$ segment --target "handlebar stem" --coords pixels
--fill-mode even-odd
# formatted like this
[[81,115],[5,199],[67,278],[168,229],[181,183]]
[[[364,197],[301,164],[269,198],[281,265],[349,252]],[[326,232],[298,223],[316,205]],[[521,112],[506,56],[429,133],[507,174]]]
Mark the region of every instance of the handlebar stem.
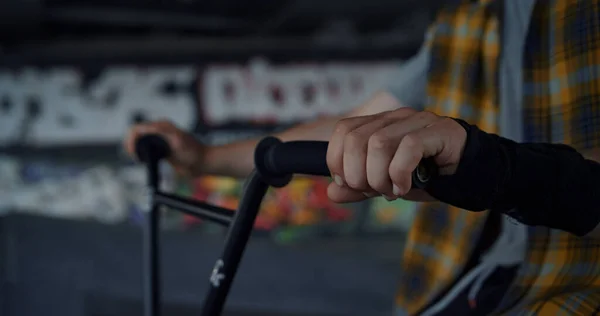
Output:
[[145,224],[143,227],[143,265],[145,277],[143,281],[144,293],[144,316],[160,316],[162,311],[160,292],[161,285],[160,268],[160,245],[159,241],[160,225],[160,206],[155,200],[154,196],[158,189],[160,178],[157,160],[149,160],[147,168],[148,193],[146,191],[148,202],[148,212],[145,218]]
[[221,315],[225,302],[245,249],[253,228],[254,222],[259,211],[262,200],[267,191],[269,186],[258,172],[253,171],[246,185],[246,189],[240,203],[239,208],[234,216],[233,223],[228,232],[225,242],[225,247],[220,258],[216,262],[211,275],[209,285],[209,291],[204,302],[202,316],[212,316]]

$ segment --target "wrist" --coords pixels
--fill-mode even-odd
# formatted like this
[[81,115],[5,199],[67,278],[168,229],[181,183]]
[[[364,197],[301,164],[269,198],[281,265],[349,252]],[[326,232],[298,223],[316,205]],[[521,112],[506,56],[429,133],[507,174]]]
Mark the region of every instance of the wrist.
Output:
[[254,167],[253,151],[256,144],[256,140],[250,140],[245,142],[235,142],[227,145],[211,146],[204,146],[199,152],[194,169],[194,176],[207,175],[221,176],[239,178],[244,178],[248,176]]
[[[219,153],[219,146],[199,146],[195,151],[195,156],[194,163],[191,169],[194,177],[205,175],[217,175],[221,172],[219,171],[224,169],[222,165],[222,154]],[[221,156],[221,159],[218,157]]]

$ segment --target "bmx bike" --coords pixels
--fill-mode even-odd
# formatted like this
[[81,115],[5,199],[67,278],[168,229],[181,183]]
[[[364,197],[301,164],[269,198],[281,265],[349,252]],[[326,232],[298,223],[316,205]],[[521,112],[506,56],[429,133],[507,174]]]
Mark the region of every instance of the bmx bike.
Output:
[[[327,142],[311,141],[301,141],[283,142],[273,137],[267,137],[260,141],[254,152],[255,168],[246,183],[242,198],[236,211],[164,192],[159,189],[160,180],[159,162],[170,155],[169,144],[159,135],[147,135],[137,139],[135,148],[137,156],[147,167],[147,177],[149,193],[148,209],[143,228],[143,310],[144,316],[161,316],[160,250],[159,233],[160,207],[164,206],[198,218],[220,224],[229,228],[221,256],[217,259],[209,279],[209,288],[204,301],[201,316],[220,316],[256,219],[262,200],[270,186],[280,188],[288,184],[294,174],[318,176],[330,176],[326,162]],[[431,177],[436,175],[437,169],[434,162],[429,159],[423,159],[412,175],[413,187],[424,188]]]

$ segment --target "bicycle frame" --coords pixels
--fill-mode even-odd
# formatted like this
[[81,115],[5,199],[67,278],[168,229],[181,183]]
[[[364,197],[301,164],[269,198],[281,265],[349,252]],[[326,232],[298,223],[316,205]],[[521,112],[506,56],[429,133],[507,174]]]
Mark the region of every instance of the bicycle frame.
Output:
[[160,250],[159,233],[160,211],[161,206],[166,206],[183,213],[226,226],[230,227],[227,234],[223,251],[219,259],[217,259],[209,279],[209,289],[205,299],[201,316],[217,316],[221,314],[228,294],[250,235],[263,198],[267,191],[269,186],[257,172],[253,172],[246,185],[238,210],[235,211],[194,200],[162,192],[159,189],[160,178],[158,170],[158,163],[149,163],[147,167],[150,192],[150,206],[144,227],[144,243],[143,247],[144,273],[144,316],[160,316],[162,307],[161,300]]
[[[209,289],[204,302],[201,316],[219,316],[222,312],[227,297],[252,230],[263,199],[269,187],[283,187],[290,182],[293,174],[301,174],[319,176],[329,176],[326,160],[328,142],[300,141],[284,143],[273,137],[264,138],[257,146],[254,154],[255,168],[247,181],[238,210],[235,211],[160,191],[160,176],[158,168],[160,159],[168,157],[170,150],[166,141],[157,135],[150,135],[141,138],[136,144],[136,153],[139,158],[146,162],[149,193],[148,213],[145,221],[143,237],[144,285],[144,316],[161,316],[161,302],[160,247],[159,238],[160,206],[166,206],[184,213],[229,227],[222,253],[216,261],[209,279]],[[413,186],[423,188],[431,175],[437,174],[437,170],[430,160],[413,173]]]

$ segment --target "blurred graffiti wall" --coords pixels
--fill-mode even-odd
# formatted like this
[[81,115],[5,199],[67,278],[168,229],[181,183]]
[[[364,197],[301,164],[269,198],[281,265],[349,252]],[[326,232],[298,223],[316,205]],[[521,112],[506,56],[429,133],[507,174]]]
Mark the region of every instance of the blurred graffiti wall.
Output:
[[[398,68],[399,60],[373,62],[311,62],[275,64],[264,58],[255,58],[243,63],[206,64],[147,64],[142,66],[128,64],[64,65],[53,67],[25,67],[0,69],[0,147],[6,149],[0,157],[0,213],[25,212],[49,216],[116,223],[128,222],[139,223],[143,215],[144,167],[131,161],[123,153],[120,144],[129,127],[136,122],[160,119],[167,119],[192,132],[203,142],[217,145],[270,133],[300,122],[345,112],[369,98],[372,93],[382,88]],[[256,223],[256,229],[281,241],[302,237],[361,232],[402,232],[410,222],[413,207],[411,203],[400,201],[391,203],[378,199],[353,205],[337,205],[327,200],[326,189],[329,179],[323,178],[298,177],[286,189],[270,190]],[[238,205],[243,181],[223,177],[204,177],[193,179],[176,175],[166,165],[162,167],[165,189],[233,209]],[[219,230],[211,225],[168,211],[163,224],[168,229],[202,229],[210,232]]]

